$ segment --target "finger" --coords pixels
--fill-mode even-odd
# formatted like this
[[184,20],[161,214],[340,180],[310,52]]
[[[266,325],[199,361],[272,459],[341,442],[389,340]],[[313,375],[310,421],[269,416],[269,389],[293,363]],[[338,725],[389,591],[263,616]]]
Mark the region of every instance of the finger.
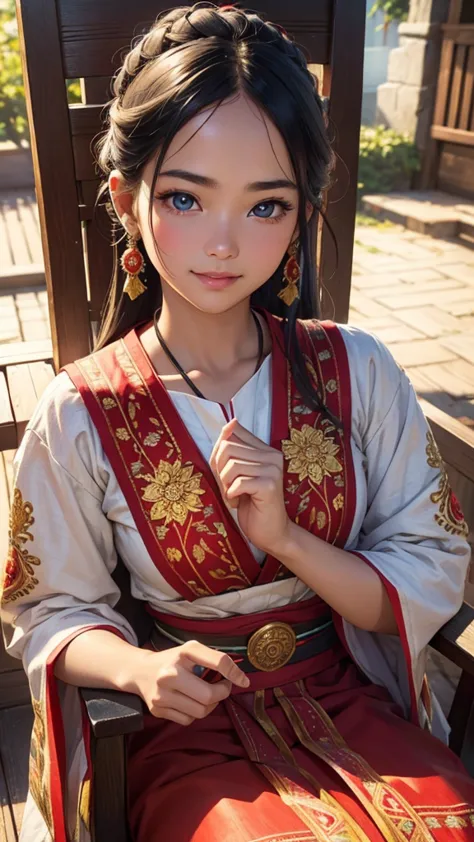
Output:
[[[268,445],[240,424],[235,418],[231,420],[235,422],[231,430],[231,435],[237,436],[241,441],[250,446],[267,451],[271,451],[275,449]],[[228,438],[227,434],[225,438]]]
[[188,715],[175,710],[171,708],[154,708],[149,711],[157,718],[169,720],[181,725],[186,726],[190,725],[195,720]]
[[222,428],[218,438],[212,450],[209,462],[211,469],[215,470],[215,460],[217,452],[222,442],[230,438],[233,432],[234,427],[237,422],[235,418],[229,422]]
[[172,691],[170,695],[169,708],[189,716],[194,719],[203,719],[217,706],[218,702],[206,705],[199,702],[185,694],[177,691]]
[[[233,683],[246,688],[249,684],[249,680],[234,662],[230,656],[206,646],[196,641],[187,641],[181,648],[186,658],[188,658],[192,665],[197,664],[205,666],[218,672]],[[189,671],[193,668],[190,664]]]
[[272,477],[252,477],[238,476],[226,491],[226,498],[231,502],[246,494],[251,497],[256,501],[266,502],[264,501],[277,490],[278,484]]
[[263,464],[234,459],[230,459],[226,464],[220,473],[220,479],[225,491],[229,488],[237,477],[241,476],[252,477],[264,477],[273,478],[277,483],[280,477],[278,468],[272,464]]
[[229,458],[234,458],[259,464],[271,464],[280,465],[282,461],[281,453],[272,449],[263,451],[233,440],[226,440],[221,443],[216,452],[215,457],[215,464],[217,472],[221,472]]
[[217,682],[212,684],[207,682],[186,669],[178,674],[178,680],[173,684],[173,689],[190,697],[205,706],[215,705],[222,701],[230,695],[232,688],[232,683],[227,679],[222,679]]

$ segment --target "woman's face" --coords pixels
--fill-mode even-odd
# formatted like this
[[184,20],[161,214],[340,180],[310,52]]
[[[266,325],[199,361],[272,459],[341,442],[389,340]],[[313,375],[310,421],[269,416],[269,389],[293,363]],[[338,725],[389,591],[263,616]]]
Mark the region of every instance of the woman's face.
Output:
[[223,312],[247,298],[273,274],[294,237],[297,225],[298,195],[289,156],[283,140],[276,128],[246,96],[239,95],[216,108],[207,110],[194,117],[174,136],[154,188],[152,229],[149,223],[149,202],[156,157],[147,164],[134,204],[134,213],[148,256],[161,276],[166,297],[166,284],[201,311],[213,313]]

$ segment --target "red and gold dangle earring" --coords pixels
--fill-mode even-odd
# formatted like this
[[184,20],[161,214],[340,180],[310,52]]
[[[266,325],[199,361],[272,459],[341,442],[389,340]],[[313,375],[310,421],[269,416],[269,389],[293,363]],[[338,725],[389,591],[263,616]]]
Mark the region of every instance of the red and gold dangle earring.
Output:
[[132,235],[128,235],[127,240],[127,248],[124,252],[121,258],[121,266],[127,275],[124,286],[124,292],[128,295],[131,300],[134,300],[147,290],[147,286],[139,279],[139,274],[143,272],[145,267],[145,262],[141,253],[137,246],[137,242]]
[[299,297],[299,290],[298,286],[301,276],[301,270],[297,258],[299,247],[299,240],[295,240],[288,249],[289,256],[283,271],[283,279],[286,283],[282,290],[278,293],[278,297],[282,299],[287,306],[291,306],[295,300]]

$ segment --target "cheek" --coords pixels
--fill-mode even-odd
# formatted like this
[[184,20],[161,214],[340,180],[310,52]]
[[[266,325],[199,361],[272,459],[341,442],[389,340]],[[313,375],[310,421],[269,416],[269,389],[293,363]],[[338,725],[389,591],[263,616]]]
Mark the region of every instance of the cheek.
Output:
[[144,240],[146,249],[155,264],[160,264],[160,252],[166,266],[179,265],[188,262],[190,257],[201,243],[200,235],[195,226],[183,224],[183,217],[165,213],[155,213],[152,222],[152,231],[148,230]]
[[164,216],[155,216],[154,223],[154,237],[161,251],[171,257],[175,257],[176,255],[183,246],[183,234],[182,227],[179,226],[180,217]]
[[256,223],[249,230],[245,239],[245,249],[250,261],[258,272],[273,273],[280,263],[292,234],[294,226],[286,220],[274,224]]

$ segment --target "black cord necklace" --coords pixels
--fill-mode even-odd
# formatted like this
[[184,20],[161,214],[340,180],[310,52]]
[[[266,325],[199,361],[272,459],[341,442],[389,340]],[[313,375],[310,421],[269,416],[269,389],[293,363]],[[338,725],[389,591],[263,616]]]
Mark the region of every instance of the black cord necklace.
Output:
[[[157,338],[163,350],[172,364],[176,369],[196,396],[205,400],[206,398],[185,372],[178,361],[167,346],[161,333],[158,327],[158,321],[161,309],[157,309],[154,314],[154,327]],[[257,372],[262,362],[263,354],[264,339],[263,330],[259,320],[255,313],[251,311],[257,329],[258,341],[258,358],[254,374]]]

